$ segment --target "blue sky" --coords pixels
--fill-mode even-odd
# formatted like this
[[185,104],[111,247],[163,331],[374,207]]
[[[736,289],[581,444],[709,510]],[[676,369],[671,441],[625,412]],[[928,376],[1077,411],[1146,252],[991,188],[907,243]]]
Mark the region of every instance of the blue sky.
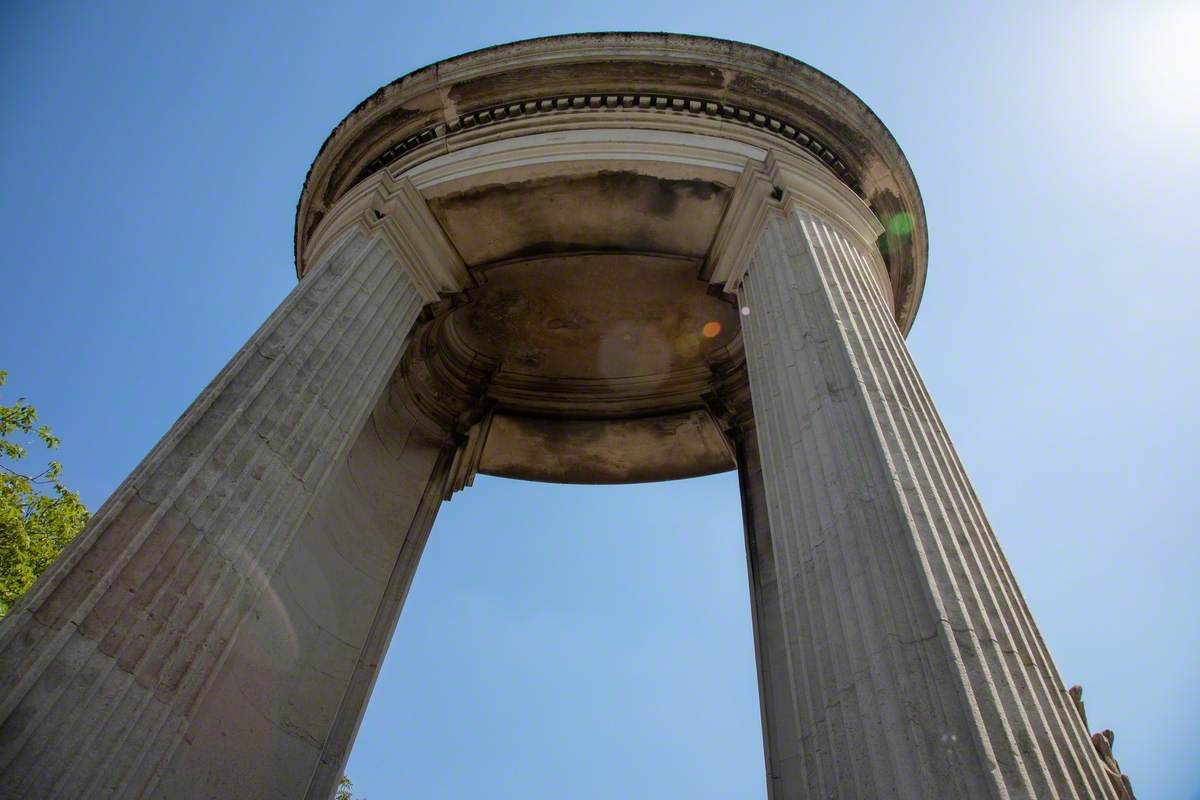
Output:
[[[11,373],[3,399],[26,395],[63,440],[64,477],[96,508],[291,287],[293,210],[308,165],[330,129],[374,88],[418,67],[471,49],[535,35],[602,29],[668,30],[740,39],[785,52],[828,72],[860,95],[889,126],[909,157],[927,203],[931,244],[928,286],[909,342],[1067,684],[1083,683],[1092,726],[1114,728],[1121,762],[1142,798],[1199,798],[1200,616],[1196,399],[1200,375],[1195,213],[1200,172],[1200,17],[1196,5],[738,3],[694,2],[347,4],[5,4],[0,10],[0,267],[4,290],[0,367]],[[482,479],[442,509],[348,767],[360,793],[369,798],[762,798],[764,794],[744,556],[734,475],[678,483],[624,487],[565,487]]]

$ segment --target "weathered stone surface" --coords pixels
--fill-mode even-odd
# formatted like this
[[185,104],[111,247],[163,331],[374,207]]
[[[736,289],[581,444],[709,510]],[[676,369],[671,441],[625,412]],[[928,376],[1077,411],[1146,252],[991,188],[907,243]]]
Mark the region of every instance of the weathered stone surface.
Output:
[[[245,714],[320,754],[344,692],[330,676],[341,673],[348,683],[373,618],[356,619],[348,610],[364,591],[376,606],[390,575],[376,567],[374,576],[356,566],[371,549],[352,551],[348,560],[334,558],[339,528],[357,523],[360,538],[368,521],[375,526],[373,549],[389,563],[395,561],[432,470],[440,448],[407,438],[400,467],[380,474],[402,479],[383,490],[374,471],[358,465],[378,443],[379,412],[346,466],[340,466],[399,361],[407,334],[423,302],[380,240],[354,233],[327,254],[98,514],[74,545],[5,621],[0,634],[0,760],[5,796],[134,796],[153,789],[168,760],[193,787],[225,767],[188,758],[194,741],[215,712]],[[249,718],[238,723],[244,736],[222,734],[236,750],[253,739]],[[297,776],[298,761],[289,761],[279,775]],[[321,523],[302,525],[314,504]],[[326,486],[330,473],[348,500]],[[236,677],[242,668],[254,671],[254,683]],[[317,758],[299,778],[306,784]],[[288,702],[301,689],[305,704]],[[189,747],[176,749],[186,733]]]
[[854,184],[883,220],[906,213],[916,222],[911,235],[886,234],[886,248],[902,329],[908,330],[919,303],[924,279],[927,246],[921,197],[903,154],[886,128],[858,97],[823,73],[788,56],[750,45],[710,38],[663,33],[589,33],[529,40],[483,49],[426,67],[377,90],[333,130],[309,172],[296,220],[297,268],[303,273],[308,245],[321,220],[365,177],[381,169],[403,169],[463,146],[544,130],[624,124],[659,129],[671,128],[671,119],[705,121],[731,139],[753,140],[758,135],[811,154],[841,180]]
[[154,797],[328,798],[336,785],[435,514],[443,495],[450,452],[416,432],[383,400],[362,429],[347,457],[323,488],[253,610],[240,627],[200,706],[190,715],[188,731],[168,762]]
[[[734,213],[762,203],[741,189],[746,175],[763,173],[754,187],[769,190],[781,171],[805,170],[812,196],[875,202],[877,216],[892,207],[910,224],[908,234],[885,249],[875,266],[899,324],[910,325],[924,270],[924,223],[915,184],[892,138],[862,104],[832,80],[794,61],[747,46],[696,38],[649,35],[598,35],[526,42],[460,57],[399,81],[369,99],[338,127],[313,165],[298,212],[297,265],[301,273],[348,224],[366,224],[394,233],[415,222],[394,199],[423,197],[450,245],[472,277],[460,294],[432,302],[402,367],[404,401],[429,428],[463,436],[489,407],[505,418],[546,417],[554,425],[497,426],[488,437],[478,468],[505,476],[580,481],[572,461],[620,437],[622,462],[606,479],[678,479],[730,464],[729,444],[710,434],[721,423],[713,383],[736,395],[742,355],[729,296],[734,256],[757,236],[757,216]],[[441,96],[446,117],[436,125],[413,115],[398,118],[389,146],[379,135],[378,121],[402,109],[428,105]],[[545,463],[522,469],[529,437],[507,435],[554,427]],[[672,420],[699,412],[711,414],[714,425],[679,427]],[[634,442],[631,419],[657,416]],[[668,468],[653,456],[667,449],[680,455]],[[639,76],[623,85],[613,84],[617,74]],[[704,334],[710,321],[720,326],[715,336]],[[356,173],[342,158],[352,156],[359,165]]]
[[871,275],[867,242],[797,206],[769,221],[738,296],[750,313],[742,321],[756,428],[744,449],[743,474],[771,792],[778,798],[1114,797],[979,505]]
[[[1112,730],[1107,729],[1091,735],[1091,740],[1101,761],[1105,773],[1121,800],[1135,800],[1130,779],[1121,770],[1119,764],[1113,755],[1112,748],[1115,736]],[[1090,730],[1082,697],[1084,689],[1079,685],[1074,685],[1067,691],[1086,730]]]
[[660,34],[596,34],[528,41],[468,54],[414,73],[371,96],[335,130],[311,169],[296,217],[298,286],[0,626],[0,797],[329,798],[340,775],[439,504],[481,472],[541,480],[613,483],[676,478],[740,468],[770,797],[1113,798],[1127,791],[1106,735],[1088,739],[903,343],[924,282],[926,233],[919,193],[903,155],[875,116],[840,84],[791,58],[734,42]]

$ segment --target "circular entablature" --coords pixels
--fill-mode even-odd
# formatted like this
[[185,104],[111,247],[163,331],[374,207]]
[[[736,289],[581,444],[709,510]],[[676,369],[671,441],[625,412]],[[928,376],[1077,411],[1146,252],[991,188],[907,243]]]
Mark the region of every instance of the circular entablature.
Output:
[[296,233],[297,271],[304,272],[306,244],[322,219],[348,191],[380,169],[417,164],[452,150],[461,142],[587,125],[603,125],[616,114],[641,113],[642,125],[670,129],[672,116],[733,140],[766,141],[812,154],[840,180],[860,194],[887,230],[880,242],[892,285],[897,323],[906,332],[912,324],[924,284],[927,254],[927,230],[919,191],[906,158],[884,125],[859,98],[831,77],[791,57],[748,44],[682,34],[598,33],[558,36],[514,42],[458,56],[411,73],[377,90],[332,131],[309,171],[297,210]]

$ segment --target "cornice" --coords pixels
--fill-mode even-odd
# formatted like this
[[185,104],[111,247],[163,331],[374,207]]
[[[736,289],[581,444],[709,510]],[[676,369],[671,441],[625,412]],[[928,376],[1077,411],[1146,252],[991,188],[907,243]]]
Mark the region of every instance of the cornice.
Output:
[[816,134],[798,124],[757,109],[691,96],[662,93],[644,94],[581,93],[518,100],[469,111],[449,121],[431,126],[394,144],[365,166],[354,181],[355,185],[419,148],[448,138],[462,132],[538,115],[559,115],[620,110],[678,114],[760,129],[795,143],[809,152],[834,175],[857,193],[862,193],[861,183],[832,148],[821,141]]
[[901,330],[909,330],[922,294],[927,263],[927,233],[920,193],[907,161],[886,126],[858,97],[830,76],[787,55],[729,40],[664,33],[587,33],[518,41],[463,54],[420,69],[384,86],[360,103],[329,135],[308,173],[296,213],[296,269],[302,274],[311,238],[323,220],[348,194],[380,172],[401,170],[482,140],[578,127],[617,126],[699,130],[782,152],[809,154],[865,201],[888,230],[879,242]]
[[551,163],[637,162],[674,163],[724,171],[737,176],[733,193],[699,277],[734,295],[769,215],[800,206],[855,235],[879,272],[880,288],[890,306],[894,303],[885,265],[876,243],[885,230],[866,202],[806,151],[767,149],[741,141],[680,129],[608,128],[579,128],[484,139],[456,150],[374,173],[345,196],[315,230],[311,249],[315,257],[352,227],[379,232],[410,271],[428,302],[456,293],[471,283],[466,267],[429,208],[423,194],[443,183],[470,180],[487,181],[491,172]]
[[544,132],[480,141],[414,164],[399,167],[391,174],[407,178],[420,190],[425,191],[440,184],[483,175],[489,172],[554,163],[579,163],[608,161],[673,163],[737,173],[743,169],[748,160],[765,158],[767,151],[754,145],[697,131],[615,127],[585,127]]

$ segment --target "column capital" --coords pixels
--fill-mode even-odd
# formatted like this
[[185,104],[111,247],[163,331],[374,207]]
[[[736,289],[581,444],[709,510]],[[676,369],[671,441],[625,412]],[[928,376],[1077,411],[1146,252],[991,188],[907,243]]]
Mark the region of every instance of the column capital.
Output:
[[442,296],[459,293],[471,282],[466,266],[430,209],[424,197],[407,177],[395,177],[383,170],[340,200],[318,227],[304,254],[302,272],[320,259],[324,252],[349,231],[377,232],[387,244],[400,264],[405,268],[426,302],[437,302]]
[[867,204],[842,182],[832,177],[823,165],[802,155],[770,150],[764,160],[749,160],[739,178],[704,269],[703,277],[711,283],[720,285],[725,292],[734,293],[744,275],[770,213],[786,214],[796,207],[803,208],[830,222],[841,226],[861,240],[869,251],[876,250],[876,241],[885,229]]

